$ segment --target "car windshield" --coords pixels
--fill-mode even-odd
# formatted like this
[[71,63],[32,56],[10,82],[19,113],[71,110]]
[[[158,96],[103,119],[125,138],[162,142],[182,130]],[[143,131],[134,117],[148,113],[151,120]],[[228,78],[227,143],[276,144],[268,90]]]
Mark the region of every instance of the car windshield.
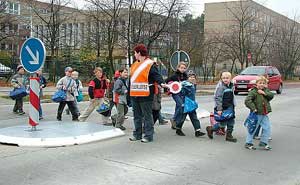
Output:
[[265,74],[265,68],[263,67],[249,67],[247,68],[241,72],[241,75],[261,75]]

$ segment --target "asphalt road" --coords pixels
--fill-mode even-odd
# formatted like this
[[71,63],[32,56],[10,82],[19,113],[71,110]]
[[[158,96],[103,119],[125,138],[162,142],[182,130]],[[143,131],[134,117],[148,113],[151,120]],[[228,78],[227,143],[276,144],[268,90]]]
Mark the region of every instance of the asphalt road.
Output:
[[[299,145],[300,137],[299,112],[300,95],[299,97],[300,87],[285,89],[282,95],[276,95],[272,103],[273,113],[269,114],[272,125],[272,151],[257,150],[253,151],[243,149],[246,133],[243,122],[248,112],[243,103],[245,95],[237,95],[238,105],[236,109],[237,115],[234,135],[238,138],[238,143],[230,143],[225,141],[223,136],[216,136],[212,141],[206,137],[195,138],[191,123],[187,120],[182,131],[186,133],[185,137],[176,136],[175,132],[171,130],[169,125],[156,126],[154,142],[145,144],[140,142],[129,142],[128,138],[132,131],[132,117],[125,122],[126,129],[126,136],[105,141],[69,147],[49,148],[24,148],[4,145],[0,145],[0,185],[130,185],[134,184],[139,185],[271,185],[300,185],[300,150]],[[12,105],[1,105],[0,116],[1,123],[0,128],[14,125],[27,124],[28,117],[23,116],[17,116],[11,113]],[[57,104],[44,104],[43,108],[46,113],[46,120],[55,119]],[[208,110],[212,110],[213,106],[212,96],[198,97],[198,102],[201,107]],[[165,98],[162,105],[174,107],[174,104],[170,98]],[[97,123],[101,120],[95,111],[89,120]],[[201,119],[202,129],[209,125],[209,119]],[[64,116],[63,120],[70,120],[71,116]],[[82,103],[80,108],[84,109],[86,103]],[[25,105],[25,111],[28,111],[28,105]]]

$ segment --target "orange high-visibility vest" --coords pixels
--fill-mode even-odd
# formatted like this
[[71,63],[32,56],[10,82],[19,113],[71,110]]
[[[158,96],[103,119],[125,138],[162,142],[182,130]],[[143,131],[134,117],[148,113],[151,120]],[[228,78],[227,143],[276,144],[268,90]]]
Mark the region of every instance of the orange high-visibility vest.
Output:
[[155,62],[150,59],[147,59],[143,62],[136,62],[131,65],[130,72],[130,77],[131,75],[130,82],[130,96],[143,97],[149,96],[150,94],[148,79],[149,73],[152,65]]

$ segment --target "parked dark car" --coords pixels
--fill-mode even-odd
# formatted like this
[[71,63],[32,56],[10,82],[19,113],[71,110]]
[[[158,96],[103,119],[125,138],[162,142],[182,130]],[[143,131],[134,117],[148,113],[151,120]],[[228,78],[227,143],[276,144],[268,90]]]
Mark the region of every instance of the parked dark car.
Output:
[[256,83],[256,78],[261,75],[263,75],[267,77],[269,81],[268,84],[268,88],[273,91],[277,91],[277,95],[282,93],[283,83],[281,75],[279,71],[276,67],[270,66],[253,66],[245,69],[237,76],[233,78],[234,86],[235,84],[235,89],[234,93],[237,94],[240,92],[248,92]]

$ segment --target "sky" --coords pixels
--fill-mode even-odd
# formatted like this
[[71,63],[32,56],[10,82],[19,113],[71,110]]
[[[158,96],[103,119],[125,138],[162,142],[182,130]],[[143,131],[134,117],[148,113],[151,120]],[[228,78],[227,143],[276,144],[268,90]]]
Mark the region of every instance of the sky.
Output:
[[[295,14],[300,15],[300,0],[253,0],[279,13],[291,17],[289,18],[294,18]],[[189,8],[188,13],[195,15],[193,16],[197,16],[201,15],[204,10],[204,3],[216,2],[233,1],[231,0],[182,0],[185,1],[189,4]],[[83,0],[74,0],[79,7],[81,7],[85,4]]]

